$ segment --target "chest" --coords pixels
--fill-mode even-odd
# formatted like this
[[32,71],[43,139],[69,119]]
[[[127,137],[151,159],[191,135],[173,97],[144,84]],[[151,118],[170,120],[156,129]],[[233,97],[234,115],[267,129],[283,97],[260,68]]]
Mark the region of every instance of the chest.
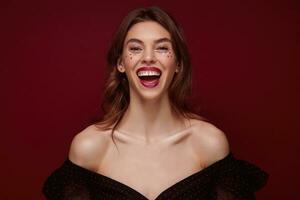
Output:
[[198,157],[190,146],[182,144],[184,145],[162,146],[137,146],[131,145],[130,147],[124,148],[120,147],[119,152],[113,150],[109,150],[104,158],[98,171],[100,173],[122,183],[140,193],[149,199],[155,199],[159,194],[172,186],[176,183],[193,174],[203,168]]

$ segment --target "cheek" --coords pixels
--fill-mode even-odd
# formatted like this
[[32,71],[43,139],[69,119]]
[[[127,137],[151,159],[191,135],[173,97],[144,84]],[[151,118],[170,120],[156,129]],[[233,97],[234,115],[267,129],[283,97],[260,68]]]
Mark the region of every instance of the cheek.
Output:
[[173,57],[173,53],[170,51],[168,51],[166,55],[168,59],[169,58],[172,59]]
[[174,52],[169,51],[168,52],[159,54],[158,56],[157,54],[157,58],[159,58],[159,60],[167,65],[174,65],[174,64],[176,61],[175,57],[173,53]]
[[126,55],[124,57],[125,65],[130,65],[134,64],[140,60],[140,56],[138,56],[132,53],[126,53]]

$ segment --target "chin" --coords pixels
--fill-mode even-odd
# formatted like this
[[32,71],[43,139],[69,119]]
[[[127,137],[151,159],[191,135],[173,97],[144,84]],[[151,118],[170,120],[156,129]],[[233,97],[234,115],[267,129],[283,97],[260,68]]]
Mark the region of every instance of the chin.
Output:
[[140,88],[136,88],[138,89],[134,91],[136,95],[133,96],[136,96],[144,101],[155,101],[163,98],[166,94],[162,89],[163,88],[157,88],[154,90],[149,90],[139,87]]

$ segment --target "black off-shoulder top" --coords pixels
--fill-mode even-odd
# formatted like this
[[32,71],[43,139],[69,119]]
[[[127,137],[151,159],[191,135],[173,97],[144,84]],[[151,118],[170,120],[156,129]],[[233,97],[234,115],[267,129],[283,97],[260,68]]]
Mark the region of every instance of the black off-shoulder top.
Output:
[[[237,160],[231,151],[226,157],[199,171],[179,181],[160,193],[154,200],[251,200],[255,199],[255,192],[263,187],[267,182],[269,175],[257,166],[244,160]],[[67,158],[61,166],[51,173],[44,183],[42,191],[46,198],[50,200],[137,200],[149,200],[144,195],[132,188],[118,181],[101,174],[92,171],[77,165]]]

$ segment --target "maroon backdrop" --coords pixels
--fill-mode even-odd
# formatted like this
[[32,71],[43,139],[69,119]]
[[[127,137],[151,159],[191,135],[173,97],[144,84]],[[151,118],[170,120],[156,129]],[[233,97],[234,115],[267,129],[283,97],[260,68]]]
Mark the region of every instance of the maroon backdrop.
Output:
[[279,3],[272,1],[211,1],[199,2],[185,1],[181,3],[141,0],[130,1],[105,3],[93,0],[87,3],[70,1],[7,1],[0,6],[1,36],[0,73],[1,105],[1,137],[0,150],[1,160],[0,199],[43,199],[41,192],[42,183],[49,174],[63,162],[67,155],[70,142],[74,135],[90,124],[96,114],[100,112],[103,84],[103,75],[105,71],[105,54],[113,34],[121,20],[128,11],[139,6],[152,5],[160,6],[173,14],[178,21],[183,26],[191,54],[194,71],[193,85],[195,101],[201,106],[203,114],[227,134],[232,150],[238,158],[247,160],[261,167],[271,175],[267,186],[257,193],[257,199],[265,200],[272,199],[298,199],[299,160],[296,155],[299,150],[299,135],[298,122],[300,110],[298,105],[299,99],[299,68],[299,31],[299,4],[287,1]]

